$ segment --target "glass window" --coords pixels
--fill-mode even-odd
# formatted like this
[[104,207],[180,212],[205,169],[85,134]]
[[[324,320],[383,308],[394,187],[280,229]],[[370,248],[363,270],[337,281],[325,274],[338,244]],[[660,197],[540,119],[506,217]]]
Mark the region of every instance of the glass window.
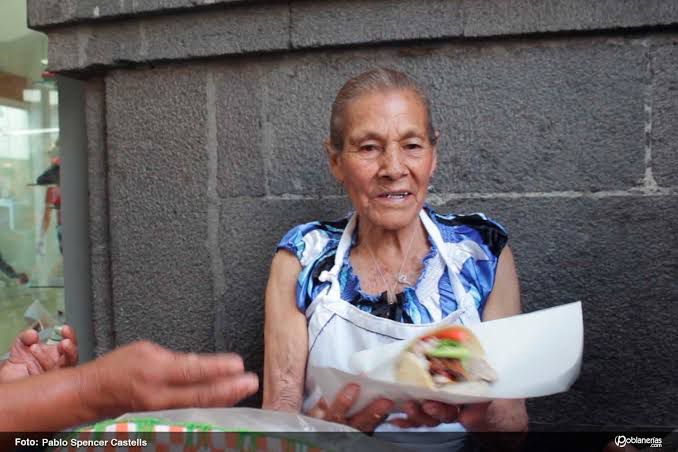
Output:
[[63,262],[61,248],[61,195],[59,187],[60,160],[57,87],[53,75],[45,71],[47,63],[47,37],[43,34],[29,30],[26,26],[26,0],[4,0],[0,4],[0,355],[7,351],[17,333],[29,326],[42,331],[41,336],[47,339],[51,333],[51,327],[63,321],[64,302],[63,287]]

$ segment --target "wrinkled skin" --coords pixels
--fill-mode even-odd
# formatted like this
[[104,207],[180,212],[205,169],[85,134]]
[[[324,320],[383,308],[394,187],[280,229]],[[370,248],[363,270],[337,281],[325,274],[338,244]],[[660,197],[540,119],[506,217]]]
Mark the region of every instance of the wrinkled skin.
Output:
[[76,335],[74,329],[69,326],[64,326],[62,333],[63,338],[59,344],[49,345],[40,343],[38,333],[33,329],[26,330],[19,334],[11,348],[8,360],[0,365],[0,383],[6,383],[14,381],[30,376],[38,375],[58,368],[75,366],[78,361],[78,347]]

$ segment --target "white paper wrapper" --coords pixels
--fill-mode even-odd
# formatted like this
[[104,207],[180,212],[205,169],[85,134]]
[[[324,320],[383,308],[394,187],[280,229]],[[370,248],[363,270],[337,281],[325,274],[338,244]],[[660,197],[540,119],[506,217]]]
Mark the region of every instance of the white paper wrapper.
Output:
[[343,372],[337,369],[314,367],[310,369],[326,400],[333,400],[341,388],[349,383],[358,383],[361,388],[360,396],[352,411],[358,411],[376,397],[388,398],[398,403],[409,400],[434,400],[454,404],[481,402],[502,398],[527,398],[544,396],[567,391],[579,375],[583,348],[583,329],[581,301],[557,307],[497,320],[480,323],[469,327],[476,335],[486,352],[486,359],[497,372],[499,378],[494,384],[474,383],[462,383],[447,387],[444,391],[399,384],[395,380],[394,371],[398,356],[409,345],[409,341],[401,341],[356,353],[351,359],[352,373]]

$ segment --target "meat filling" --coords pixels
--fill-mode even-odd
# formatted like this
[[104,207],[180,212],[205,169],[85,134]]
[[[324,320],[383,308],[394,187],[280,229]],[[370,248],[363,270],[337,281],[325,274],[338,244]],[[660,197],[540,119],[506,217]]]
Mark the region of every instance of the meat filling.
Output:
[[456,382],[462,382],[467,380],[466,376],[466,372],[460,360],[447,358],[438,358],[430,357],[429,360],[430,364],[429,371],[432,376],[440,375]]

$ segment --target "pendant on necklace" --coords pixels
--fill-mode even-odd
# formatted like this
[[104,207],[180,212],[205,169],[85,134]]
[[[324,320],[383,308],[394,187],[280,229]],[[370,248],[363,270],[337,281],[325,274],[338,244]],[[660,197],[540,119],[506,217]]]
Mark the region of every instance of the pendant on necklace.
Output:
[[386,291],[387,299],[387,303],[390,305],[392,305],[396,303],[397,301],[397,297],[394,291],[392,290],[388,290]]
[[401,273],[401,274],[398,275],[397,280],[400,284],[409,286],[410,284],[409,280],[407,279],[407,275]]

